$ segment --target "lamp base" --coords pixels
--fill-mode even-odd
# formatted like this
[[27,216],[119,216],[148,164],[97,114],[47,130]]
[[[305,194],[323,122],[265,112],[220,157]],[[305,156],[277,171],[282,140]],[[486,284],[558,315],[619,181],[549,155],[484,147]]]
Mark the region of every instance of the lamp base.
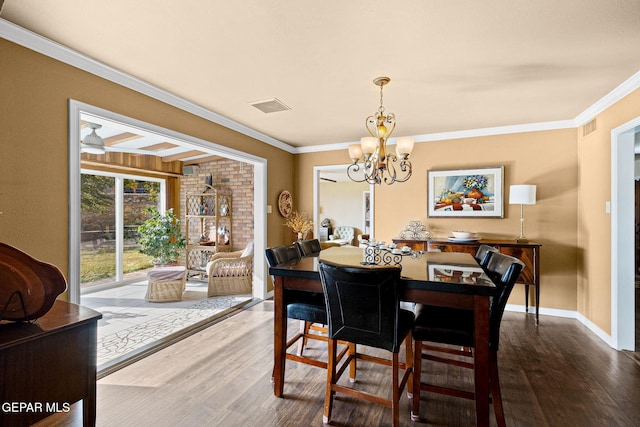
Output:
[[521,236],[515,239],[516,243],[528,243],[529,241],[528,239],[523,236]]

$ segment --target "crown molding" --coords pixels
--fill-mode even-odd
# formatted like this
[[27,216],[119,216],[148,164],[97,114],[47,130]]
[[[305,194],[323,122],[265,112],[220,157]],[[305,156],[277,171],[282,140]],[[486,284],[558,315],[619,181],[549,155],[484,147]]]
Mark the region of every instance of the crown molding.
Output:
[[596,116],[640,87],[640,71],[638,71],[599,100],[589,107],[575,118],[576,127],[581,126],[593,119]]
[[0,37],[34,51],[113,82],[200,117],[288,152],[294,153],[294,147],[218,114],[189,101],[163,90],[131,75],[118,70],[90,57],[75,51],[65,46],[23,28],[4,19],[0,18]]
[[[544,122],[496,127],[464,130],[411,136],[416,143],[439,141],[468,138],[529,132],[576,128],[574,120],[564,120],[562,121]],[[358,141],[321,145],[306,147],[296,147],[295,154],[348,149],[348,145],[361,143]],[[393,144],[396,138],[390,138],[389,143]]]

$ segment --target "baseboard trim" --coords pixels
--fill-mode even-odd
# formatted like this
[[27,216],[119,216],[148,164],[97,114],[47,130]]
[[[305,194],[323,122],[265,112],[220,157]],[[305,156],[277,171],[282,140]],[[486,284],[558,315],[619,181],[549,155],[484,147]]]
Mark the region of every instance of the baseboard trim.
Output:
[[[539,312],[540,315],[551,316],[575,319],[585,326],[599,338],[611,347],[615,349],[613,342],[612,337],[579,312],[575,311],[540,307]],[[519,312],[523,313],[526,312],[524,305],[519,305],[507,304],[505,308],[506,311]],[[530,306],[528,310],[530,314],[535,312],[535,306]],[[543,324],[542,319],[539,323]]]

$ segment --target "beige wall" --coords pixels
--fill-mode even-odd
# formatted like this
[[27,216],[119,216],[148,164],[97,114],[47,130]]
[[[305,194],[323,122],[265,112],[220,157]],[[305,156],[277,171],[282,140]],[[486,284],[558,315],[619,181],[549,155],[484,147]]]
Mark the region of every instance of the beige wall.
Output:
[[[73,99],[140,120],[265,158],[268,162],[268,184],[267,203],[276,206],[279,192],[284,189],[295,190],[293,155],[128,89],[4,40],[0,38],[0,53],[2,68],[0,82],[0,160],[0,241],[17,247],[41,260],[55,264],[67,275],[68,267],[68,169],[68,99]],[[285,240],[281,217],[274,213],[267,218],[268,245],[279,244]]]
[[[410,219],[422,220],[436,236],[446,236],[450,230],[459,228],[472,229],[487,237],[511,239],[519,233],[519,207],[506,204],[504,219],[431,219],[426,216],[426,170],[505,165],[505,196],[508,201],[508,187],[512,184],[537,184],[538,204],[525,207],[525,234],[532,240],[542,243],[541,278],[541,306],[551,308],[577,311],[607,333],[611,333],[611,217],[605,211],[605,202],[611,200],[611,130],[640,116],[640,90],[636,90],[597,116],[597,130],[586,137],[582,137],[582,128],[431,142],[417,144],[411,158],[415,172],[408,183],[377,187],[375,197],[375,232],[377,240],[388,240],[397,234]],[[315,165],[328,165],[348,162],[346,150],[302,155],[297,159],[299,188],[310,188],[312,176],[307,171]],[[517,286],[509,302],[522,305],[522,289]],[[313,199],[306,196],[302,201],[304,209],[311,210]]]
[[[397,236],[410,220],[421,220],[437,236],[447,236],[453,229],[473,229],[485,237],[512,239],[519,235],[519,206],[505,205],[505,217],[501,219],[476,219],[428,218],[426,192],[427,170],[464,168],[503,165],[505,169],[505,199],[508,200],[508,189],[510,184],[536,184],[538,188],[538,204],[525,207],[526,235],[530,240],[542,243],[541,304],[546,307],[576,311],[577,261],[577,215],[578,171],[575,129],[569,129],[421,143],[417,144],[412,155],[413,175],[408,182],[375,187],[375,239],[388,241]],[[347,159],[346,150],[339,151],[298,155],[298,188],[312,188],[312,173],[307,172],[315,165],[343,164]],[[524,304],[523,287],[515,287],[511,303]],[[300,201],[302,210],[313,211],[313,197],[306,197]]]

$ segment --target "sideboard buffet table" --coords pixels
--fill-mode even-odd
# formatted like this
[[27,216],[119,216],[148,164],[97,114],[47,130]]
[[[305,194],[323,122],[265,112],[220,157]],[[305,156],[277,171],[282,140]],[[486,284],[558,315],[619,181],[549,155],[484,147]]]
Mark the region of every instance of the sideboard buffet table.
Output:
[[463,252],[475,254],[479,246],[483,244],[489,245],[497,248],[500,252],[517,258],[524,262],[525,266],[519,277],[517,283],[525,285],[525,311],[528,312],[529,304],[529,285],[533,286],[535,294],[535,320],[537,325],[539,321],[540,267],[540,252],[541,244],[532,242],[524,243],[518,243],[513,240],[503,240],[481,239],[477,241],[459,242],[461,241],[452,241],[446,238],[441,238],[426,240],[417,240],[394,238],[392,242],[400,246],[409,246],[415,250],[438,252]]
[[83,426],[94,426],[96,419],[97,332],[97,321],[103,316],[94,310],[63,301],[56,301],[50,311],[33,322],[0,322],[0,406],[0,426],[21,426],[30,425],[56,412],[68,412],[72,404],[82,399],[83,419]]

